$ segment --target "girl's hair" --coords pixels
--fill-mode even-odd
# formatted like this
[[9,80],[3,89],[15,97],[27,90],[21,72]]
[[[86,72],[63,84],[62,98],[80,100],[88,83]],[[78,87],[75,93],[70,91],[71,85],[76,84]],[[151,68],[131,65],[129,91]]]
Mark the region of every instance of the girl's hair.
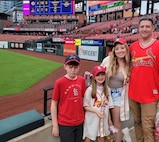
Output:
[[[115,48],[114,46],[110,55],[110,59],[108,69],[108,73],[107,71],[108,75],[108,79],[110,76],[115,76],[117,74],[119,67],[118,59],[116,55],[115,54]],[[124,45],[126,49],[126,54],[124,58],[125,65],[124,69],[124,73],[125,71],[126,75],[130,75],[131,58],[130,54],[129,47],[127,44],[127,43],[125,44],[121,44],[122,47]]]
[[[94,76],[92,76],[91,80],[92,90],[91,94],[92,98],[96,98],[97,88],[97,83],[95,79],[94,80]],[[105,78],[105,81],[103,83],[103,92],[106,97],[108,97],[109,93],[108,92],[107,81]],[[105,73],[105,75],[106,75],[106,74]]]

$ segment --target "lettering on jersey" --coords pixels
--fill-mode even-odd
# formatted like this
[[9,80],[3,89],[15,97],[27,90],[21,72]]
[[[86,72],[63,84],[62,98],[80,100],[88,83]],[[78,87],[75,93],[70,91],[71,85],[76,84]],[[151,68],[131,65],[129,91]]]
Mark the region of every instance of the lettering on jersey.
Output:
[[78,93],[78,89],[74,88],[73,90],[74,96],[78,96],[79,94]]
[[68,93],[72,88],[73,90],[73,94],[74,96],[78,96],[79,94],[78,89],[82,87],[78,84],[73,84],[69,86],[68,86],[65,91],[64,94],[68,94]]
[[97,96],[94,100],[94,102],[93,106],[100,107],[105,107],[109,104],[106,102],[106,98],[105,100],[98,100]]
[[150,48],[146,50],[146,52],[145,56],[135,57],[136,52],[134,50],[132,53],[132,58],[133,66],[146,66],[153,67],[154,63],[153,65],[155,58],[156,60],[156,57],[153,53],[151,48]]

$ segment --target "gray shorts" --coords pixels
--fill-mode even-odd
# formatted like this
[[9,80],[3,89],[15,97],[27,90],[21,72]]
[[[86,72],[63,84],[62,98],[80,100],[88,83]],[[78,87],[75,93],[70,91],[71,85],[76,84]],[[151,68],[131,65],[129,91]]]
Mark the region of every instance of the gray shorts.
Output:
[[111,94],[114,106],[119,106],[120,108],[121,100],[122,88],[111,88]]

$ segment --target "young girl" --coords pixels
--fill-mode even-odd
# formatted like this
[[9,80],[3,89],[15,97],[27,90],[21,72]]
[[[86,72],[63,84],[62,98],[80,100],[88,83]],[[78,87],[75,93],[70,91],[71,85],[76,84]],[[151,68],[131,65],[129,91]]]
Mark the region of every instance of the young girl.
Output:
[[110,133],[108,129],[109,125],[108,127],[109,108],[109,99],[107,86],[106,81],[106,68],[102,66],[95,66],[93,69],[92,83],[87,89],[84,96],[84,105],[85,113],[84,132],[83,137],[85,142],[89,142],[94,141],[98,138],[98,142],[105,142],[105,136],[108,136]]

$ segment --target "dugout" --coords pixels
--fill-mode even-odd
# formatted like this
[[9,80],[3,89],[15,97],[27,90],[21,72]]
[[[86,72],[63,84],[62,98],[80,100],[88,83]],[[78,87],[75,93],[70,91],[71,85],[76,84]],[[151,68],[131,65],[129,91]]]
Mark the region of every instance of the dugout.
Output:
[[56,51],[56,54],[62,56],[63,56],[63,51],[64,39],[62,38],[52,38],[52,44]]
[[49,42],[51,42],[51,38],[45,38],[45,39],[31,40],[25,42],[24,45],[24,49],[32,51],[43,52],[45,52],[44,45]]

